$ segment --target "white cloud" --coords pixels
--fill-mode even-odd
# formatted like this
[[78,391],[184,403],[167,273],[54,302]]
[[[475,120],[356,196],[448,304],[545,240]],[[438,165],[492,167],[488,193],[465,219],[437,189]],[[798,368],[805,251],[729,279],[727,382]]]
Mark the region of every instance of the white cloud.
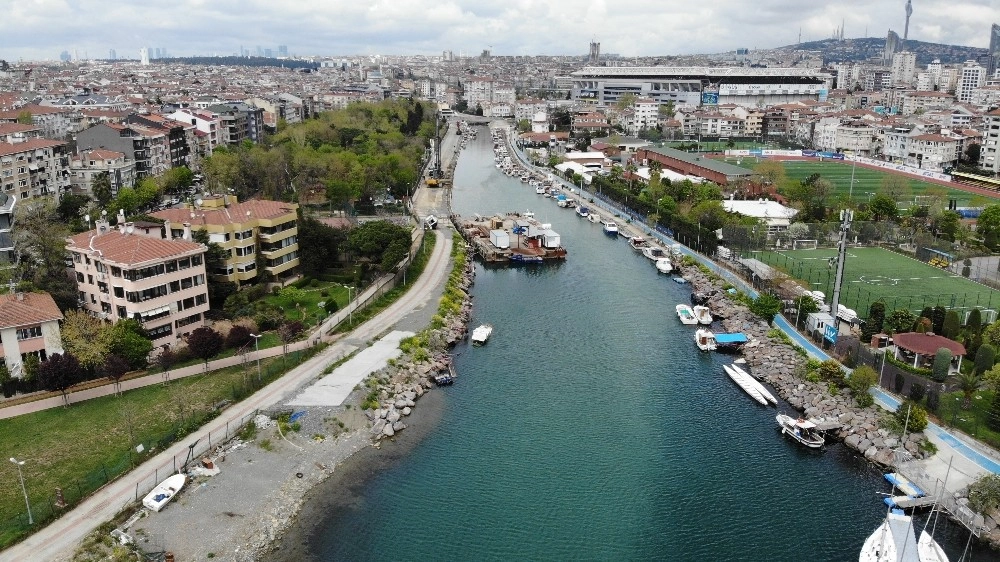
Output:
[[[112,0],[24,0],[12,3],[0,21],[0,59],[54,58],[64,49],[103,57],[111,47],[121,55],[136,56],[140,46],[164,47],[172,54],[232,54],[243,48],[287,46],[295,54],[434,54],[444,50],[474,54],[491,45],[495,54],[584,54],[591,38],[602,42],[602,51],[630,56],[722,52],[740,47],[767,48],[795,43],[801,29],[803,41],[827,38],[844,21],[846,37],[883,36],[890,27],[902,35],[904,23],[904,0],[845,0],[834,4],[793,0],[740,1],[632,3],[603,0],[328,0],[318,2],[257,0],[177,0],[167,3]],[[989,24],[999,19],[993,0],[916,0],[910,27],[910,38],[979,47],[988,43]]]

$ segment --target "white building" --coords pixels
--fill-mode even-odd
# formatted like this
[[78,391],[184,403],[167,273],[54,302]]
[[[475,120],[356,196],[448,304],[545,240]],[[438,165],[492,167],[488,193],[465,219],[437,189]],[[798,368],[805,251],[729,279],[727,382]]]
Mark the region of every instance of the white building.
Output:
[[974,61],[966,61],[963,65],[961,69],[956,87],[956,96],[959,102],[969,102],[972,98],[972,92],[985,84],[986,76],[986,69]]
[[761,220],[767,227],[768,235],[776,234],[787,229],[798,210],[782,205],[778,202],[766,200],[730,200],[723,200],[723,207],[725,211]]
[[912,84],[915,72],[916,58],[915,53],[907,51],[902,51],[893,54],[891,68],[892,84]]
[[985,117],[985,124],[980,154],[979,167],[990,170],[996,175],[1000,170],[1000,109],[996,109],[988,113]]

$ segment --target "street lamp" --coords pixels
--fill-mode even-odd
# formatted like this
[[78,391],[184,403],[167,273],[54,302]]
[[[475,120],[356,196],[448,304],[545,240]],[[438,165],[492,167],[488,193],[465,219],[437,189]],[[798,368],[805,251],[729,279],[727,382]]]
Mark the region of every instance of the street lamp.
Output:
[[262,334],[258,335],[258,334],[251,333],[250,335],[255,339],[255,347],[257,363],[258,377],[258,383],[262,382],[261,381],[261,371],[259,351],[259,340],[262,336]]
[[33,525],[33,518],[23,476],[21,466],[24,465],[25,461],[19,461],[13,457],[8,460],[17,466],[18,473],[23,494],[24,494],[29,521],[29,525]]
[[354,287],[349,285],[344,285],[347,289],[349,293],[349,300],[347,304],[349,311],[350,326],[353,326],[353,309],[351,305],[353,301],[352,294],[352,290],[354,290]]

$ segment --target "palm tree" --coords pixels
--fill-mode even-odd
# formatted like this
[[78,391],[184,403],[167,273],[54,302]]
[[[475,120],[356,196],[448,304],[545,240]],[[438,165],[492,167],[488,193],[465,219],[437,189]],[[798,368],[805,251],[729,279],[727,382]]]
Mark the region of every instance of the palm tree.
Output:
[[980,388],[982,381],[981,377],[972,371],[958,375],[958,389],[963,392],[963,399],[961,407],[964,411],[970,409],[973,395]]

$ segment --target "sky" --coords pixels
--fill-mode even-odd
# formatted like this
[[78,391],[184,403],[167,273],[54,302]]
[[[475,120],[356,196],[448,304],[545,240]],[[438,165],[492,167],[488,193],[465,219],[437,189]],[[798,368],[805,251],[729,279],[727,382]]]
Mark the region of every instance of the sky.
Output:
[[[494,55],[586,55],[590,40],[600,41],[602,52],[630,56],[717,53],[741,48],[762,49],[794,44],[801,30],[802,41],[830,38],[843,20],[846,38],[884,37],[890,28],[903,35],[905,0],[843,0],[835,2],[804,2],[800,0],[740,0],[632,2],[593,0],[173,0],[6,0],[0,21],[0,60],[55,60],[63,50],[82,58],[106,58],[112,48],[120,58],[137,58],[139,47],[163,48],[173,56],[237,54],[241,46],[255,52],[257,46],[277,51],[277,45],[286,45],[292,55],[437,55],[446,50],[469,56],[491,48]],[[911,39],[986,48],[990,23],[1000,23],[1000,4],[995,0],[914,0],[909,35]]]

